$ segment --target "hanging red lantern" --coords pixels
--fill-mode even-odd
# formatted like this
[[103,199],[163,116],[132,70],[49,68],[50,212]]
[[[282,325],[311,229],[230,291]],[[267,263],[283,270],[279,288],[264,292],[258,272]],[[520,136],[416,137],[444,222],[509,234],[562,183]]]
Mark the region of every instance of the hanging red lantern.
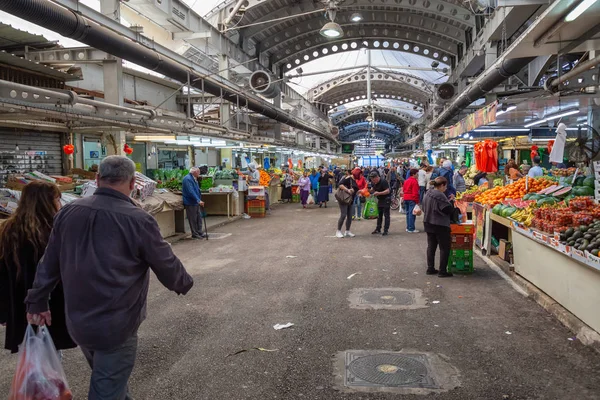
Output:
[[534,158],[539,155],[538,152],[539,147],[537,145],[533,145],[532,147],[531,145],[531,150],[530,155],[532,162]]
[[63,146],[63,152],[68,155],[72,155],[73,154],[75,149],[74,145],[71,144],[67,144]]
[[133,152],[133,148],[132,148],[127,144],[125,144],[123,148],[123,151],[128,155],[132,154]]

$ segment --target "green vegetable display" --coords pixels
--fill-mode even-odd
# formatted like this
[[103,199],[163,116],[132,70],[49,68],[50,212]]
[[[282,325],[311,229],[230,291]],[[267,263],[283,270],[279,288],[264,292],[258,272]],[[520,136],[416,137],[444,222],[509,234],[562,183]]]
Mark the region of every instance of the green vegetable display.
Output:
[[157,188],[164,188],[172,190],[182,191],[182,182],[183,178],[187,175],[189,171],[185,170],[181,170],[177,169],[175,170],[157,169],[154,174],[154,179],[157,183]]

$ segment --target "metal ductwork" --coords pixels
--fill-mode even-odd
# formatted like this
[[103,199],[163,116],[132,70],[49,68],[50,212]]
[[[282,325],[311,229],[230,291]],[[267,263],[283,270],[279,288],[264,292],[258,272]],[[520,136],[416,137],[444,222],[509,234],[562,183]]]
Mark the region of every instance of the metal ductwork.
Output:
[[249,80],[250,87],[257,93],[267,98],[275,98],[280,94],[280,90],[278,84],[274,83],[274,80],[269,73],[260,70],[252,73]]
[[509,77],[518,73],[523,68],[536,58],[534,57],[529,57],[525,58],[521,58],[505,60],[500,63],[492,70],[477,79],[444,110],[427,128],[433,130],[440,128],[445,124],[459,112],[466,107],[475,101],[480,98],[500,84]]
[[82,16],[73,11],[46,0],[0,0],[0,9],[11,14],[58,33],[64,36],[78,41],[176,80],[183,83],[188,82],[188,74],[192,86],[215,96],[222,96],[225,100],[235,104],[244,107],[292,127],[315,134],[328,140],[336,141],[317,127],[274,107],[262,99],[253,97],[212,77],[203,76],[171,59],[162,56],[153,50],[125,38],[93,21]]

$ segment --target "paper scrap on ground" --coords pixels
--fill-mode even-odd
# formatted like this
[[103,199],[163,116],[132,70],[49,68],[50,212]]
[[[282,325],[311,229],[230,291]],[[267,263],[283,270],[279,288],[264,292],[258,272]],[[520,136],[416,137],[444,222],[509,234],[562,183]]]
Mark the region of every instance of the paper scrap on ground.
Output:
[[279,330],[287,328],[294,326],[294,324],[290,322],[289,323],[283,324],[277,324],[272,327],[276,330]]
[[434,327],[439,327],[439,325],[435,324]]
[[237,351],[233,353],[228,354],[225,358],[227,358],[227,357],[240,354],[244,352],[248,352],[254,350],[265,352],[275,352],[280,350],[278,349],[268,349],[257,347],[254,348],[244,349]]
[[356,275],[361,274],[360,272],[356,272],[358,273],[354,273],[348,276],[347,279],[349,280]]
[[510,335],[513,333],[509,331],[506,331],[505,334]]
[[362,257],[364,258],[371,259],[374,257],[372,256],[365,255],[365,256]]
[[287,255],[286,258],[297,258],[297,256],[291,255]]
[[441,302],[439,301],[435,300],[437,301],[432,301],[432,304],[438,304]]
[[569,341],[573,341],[576,340],[576,337],[569,337],[568,339]]

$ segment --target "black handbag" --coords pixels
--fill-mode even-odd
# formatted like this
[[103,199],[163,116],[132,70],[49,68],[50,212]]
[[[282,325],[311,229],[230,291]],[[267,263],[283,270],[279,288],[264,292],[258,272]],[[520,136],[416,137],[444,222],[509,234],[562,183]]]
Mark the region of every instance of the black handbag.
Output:
[[[338,202],[338,203],[348,205],[352,203],[353,199],[353,194],[351,194],[344,190],[342,190],[338,188],[338,189],[335,194],[335,197]],[[340,185],[342,185],[346,186],[342,181],[344,180],[340,180]]]

